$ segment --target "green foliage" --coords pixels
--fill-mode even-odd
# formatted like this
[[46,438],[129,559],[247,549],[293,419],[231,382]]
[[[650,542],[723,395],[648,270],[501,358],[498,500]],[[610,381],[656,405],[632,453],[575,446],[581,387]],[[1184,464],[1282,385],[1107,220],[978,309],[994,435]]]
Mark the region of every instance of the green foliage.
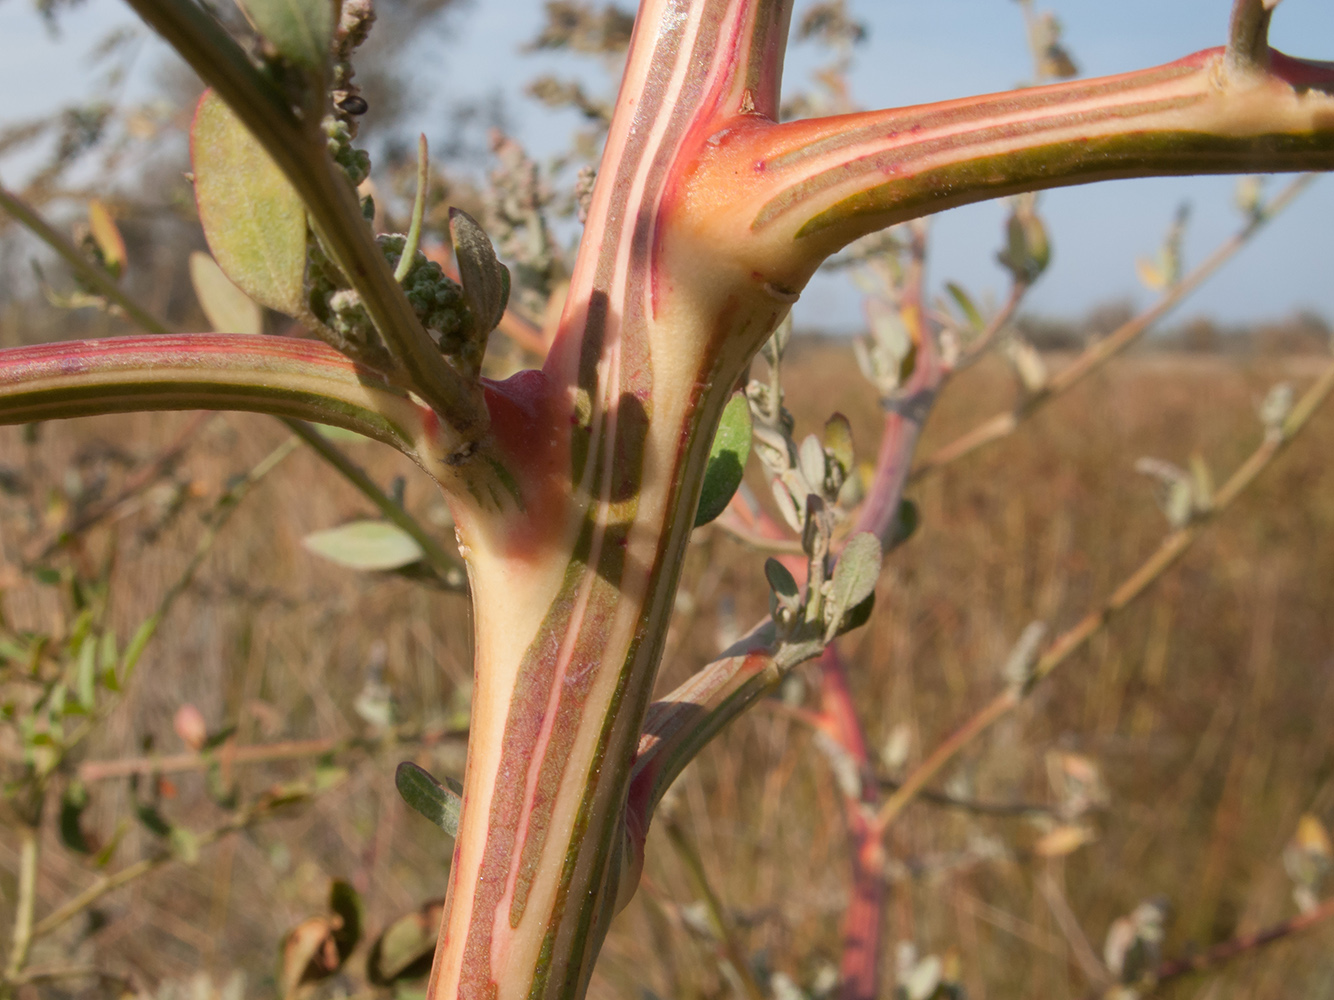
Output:
[[751,446],[752,424],[749,405],[744,393],[735,393],[726,404],[713,442],[705,471],[701,496],[695,519],[695,528],[713,522],[725,510],[742,481]]
[[404,761],[396,769],[395,782],[400,794],[407,805],[452,837],[457,835],[462,803],[462,786],[452,779],[446,778],[447,784],[443,784],[418,765]]
[[202,226],[214,258],[228,278],[250,298],[266,307],[294,317],[303,311],[306,246],[306,211],[298,195],[270,157],[220,98],[209,90],[200,100],[191,134],[195,192]]
[[422,549],[414,539],[399,527],[388,522],[362,520],[307,535],[302,544],[310,551],[330,561],[349,568],[370,571],[387,571],[400,569],[423,559]]

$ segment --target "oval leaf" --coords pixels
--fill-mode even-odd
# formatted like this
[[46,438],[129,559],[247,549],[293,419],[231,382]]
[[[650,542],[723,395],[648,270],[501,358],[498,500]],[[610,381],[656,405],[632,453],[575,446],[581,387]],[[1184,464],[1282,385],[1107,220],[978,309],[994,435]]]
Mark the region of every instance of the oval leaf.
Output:
[[253,300],[264,306],[294,316],[302,307],[306,246],[306,216],[301,200],[279,168],[225,103],[210,90],[205,92],[198,105],[192,130],[192,156],[196,199],[202,226],[214,258],[228,278]]
[[367,961],[367,975],[372,985],[387,986],[398,980],[423,977],[429,973],[444,911],[444,899],[438,899],[427,903],[417,910],[394,921],[374,943]]
[[469,214],[452,207],[449,212],[449,226],[460,275],[460,281],[466,301],[476,326],[473,332],[476,337],[485,337],[499,324],[504,314],[510,290],[510,276],[507,268],[498,261],[493,246],[481,226]]
[[705,471],[702,492],[694,523],[695,528],[708,523],[719,517],[730,502],[742,480],[751,445],[752,425],[749,403],[743,393],[734,393],[726,405],[711,450]]
[[883,555],[879,540],[871,532],[860,532],[849,538],[834,569],[827,613],[828,627],[826,637],[827,642],[836,634],[846,612],[858,606],[873,594],[880,573]]
[[200,305],[213,330],[218,333],[262,334],[262,309],[230,280],[209,254],[199,251],[190,253],[189,269],[192,285]]
[[395,525],[379,521],[356,521],[328,530],[312,533],[303,540],[303,545],[310,551],[340,565],[355,569],[375,571],[395,570],[421,560],[424,554],[417,542]]
[[405,761],[399,764],[395,777],[396,785],[405,803],[452,837],[457,835],[460,814],[462,805],[461,794],[462,788],[448,778],[449,786],[443,785],[428,772],[414,763]]
[[243,0],[241,6],[258,33],[269,43],[278,54],[292,63],[312,72],[322,74],[329,56],[334,29],[335,7],[333,0]]

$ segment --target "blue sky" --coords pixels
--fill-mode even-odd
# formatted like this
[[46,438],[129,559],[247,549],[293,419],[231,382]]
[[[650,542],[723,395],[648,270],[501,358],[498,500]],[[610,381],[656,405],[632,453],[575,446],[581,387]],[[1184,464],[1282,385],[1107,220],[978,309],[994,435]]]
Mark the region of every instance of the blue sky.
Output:
[[[1031,298],[1033,309],[1072,316],[1101,301],[1128,296],[1144,303],[1149,298],[1134,276],[1134,257],[1153,253],[1178,203],[1188,199],[1195,208],[1186,244],[1187,265],[1200,259],[1238,225],[1229,178],[1169,179],[1115,183],[1048,193],[1042,201],[1054,244],[1053,266]],[[1029,75],[1020,8],[1010,0],[851,0],[852,10],[872,29],[853,73],[854,95],[865,106],[910,104],[1008,88]],[[573,121],[535,106],[520,95],[522,83],[541,71],[570,72],[573,65],[562,55],[519,58],[518,49],[540,22],[541,0],[474,0],[445,33],[421,37],[410,57],[429,92],[453,99],[504,94],[509,122],[538,154],[556,150]],[[1307,307],[1334,320],[1334,177],[1318,183],[1185,307],[1181,315],[1208,314],[1225,323],[1280,316]],[[1223,41],[1228,12],[1228,0],[1046,0],[1065,25],[1065,39],[1085,75],[1113,73],[1162,62]],[[62,38],[54,42],[27,0],[0,0],[0,92],[6,93],[0,123],[39,114],[91,91],[87,53],[111,27],[134,20],[118,0],[89,0],[62,18]],[[1002,293],[1005,277],[993,260],[1005,209],[993,203],[956,210],[936,218],[931,277],[961,281],[980,295]],[[1334,59],[1334,4],[1326,0],[1287,0],[1275,15],[1272,43],[1293,55]],[[801,315],[825,325],[852,327],[858,322],[855,293],[839,278],[815,282],[799,305]],[[787,84],[799,87],[820,54],[798,44],[789,55]],[[131,92],[147,93],[161,55],[156,43],[142,55]],[[421,126],[429,134],[440,128],[440,102],[426,101]],[[11,183],[22,165],[6,166]]]

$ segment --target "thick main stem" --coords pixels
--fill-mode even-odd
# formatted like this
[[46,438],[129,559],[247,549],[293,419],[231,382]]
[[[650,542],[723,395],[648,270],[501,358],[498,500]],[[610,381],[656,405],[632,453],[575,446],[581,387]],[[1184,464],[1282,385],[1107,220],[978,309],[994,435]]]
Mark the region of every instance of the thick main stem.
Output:
[[642,9],[560,330],[543,372],[518,377],[496,397],[491,427],[511,467],[525,470],[521,512],[490,512],[461,504],[456,517],[475,597],[476,683],[462,821],[431,989],[435,997],[580,997],[615,905],[626,836],[624,817],[629,777],[661,651],[712,432],[736,377],[790,305],[718,247],[702,243],[680,208],[682,173],[722,123],[776,112],[778,71],[786,33],[787,3],[743,0],[650,0]]

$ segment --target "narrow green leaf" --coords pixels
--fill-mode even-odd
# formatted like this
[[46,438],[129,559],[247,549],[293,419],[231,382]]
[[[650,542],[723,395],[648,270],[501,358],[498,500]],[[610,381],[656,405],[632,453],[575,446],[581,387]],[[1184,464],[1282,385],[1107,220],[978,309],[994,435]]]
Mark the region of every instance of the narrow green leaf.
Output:
[[447,785],[443,785],[428,772],[414,763],[405,761],[399,764],[395,776],[396,785],[404,801],[412,808],[453,837],[457,835],[459,820],[462,804],[462,786],[446,777]]
[[466,213],[456,208],[450,208],[449,225],[460,274],[460,283],[475,325],[474,334],[479,337],[489,334],[499,323],[504,313],[510,290],[510,276],[507,268],[498,261],[491,242],[479,224]]
[[196,198],[202,225],[214,259],[229,279],[256,303],[293,316],[302,309],[306,245],[306,215],[300,197],[264,149],[220,98],[209,89],[199,101],[192,130],[192,154]]
[[229,279],[209,254],[199,251],[191,252],[189,263],[190,278],[197,299],[214,332],[260,335],[263,331],[263,316],[261,308]]
[[126,649],[119,682],[121,687],[127,686],[139,660],[144,650],[155,634],[160,618],[155,614],[141,624],[132,637]]
[[856,607],[873,594],[880,572],[883,555],[879,540],[871,532],[861,532],[849,538],[834,569],[826,614],[826,641],[831,640],[838,631],[846,612]]
[[335,0],[241,0],[241,6],[254,27],[279,55],[306,70],[323,75],[330,53],[335,23]]
[[351,522],[339,527],[309,534],[303,541],[303,545],[311,552],[338,564],[355,569],[373,571],[387,571],[401,568],[422,559],[424,554],[418,543],[404,531],[391,523],[370,520]]
[[946,290],[965,317],[972,328],[975,332],[981,332],[986,327],[986,322],[970,296],[963,287],[953,282],[946,282]]
[[709,523],[722,514],[740,485],[750,450],[752,434],[752,422],[749,404],[743,393],[733,393],[724,409],[705,470],[701,496],[694,523],[695,528]]

